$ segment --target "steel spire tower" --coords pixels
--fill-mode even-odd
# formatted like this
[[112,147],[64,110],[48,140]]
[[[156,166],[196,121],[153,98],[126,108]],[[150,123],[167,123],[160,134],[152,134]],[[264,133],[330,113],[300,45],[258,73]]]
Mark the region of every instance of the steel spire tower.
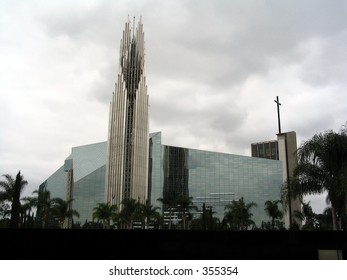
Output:
[[149,119],[148,115],[149,103],[146,81],[144,74],[144,37],[143,26],[140,19],[136,28],[134,19],[133,27],[128,17],[123,33],[123,37],[120,44],[119,65],[119,72],[112,99],[110,106],[108,139],[108,158],[106,166],[106,174],[105,187],[106,203],[115,204],[120,208],[123,199],[134,199],[141,202],[147,201],[148,187],[148,160],[149,138]]

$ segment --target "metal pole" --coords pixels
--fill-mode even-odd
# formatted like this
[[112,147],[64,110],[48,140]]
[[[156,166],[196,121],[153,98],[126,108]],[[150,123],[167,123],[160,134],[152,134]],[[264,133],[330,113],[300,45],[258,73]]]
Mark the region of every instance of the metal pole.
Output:
[[273,101],[276,103],[277,103],[277,110],[278,120],[278,124],[279,134],[281,134],[281,128],[280,117],[280,113],[279,106],[282,104],[279,102],[279,98],[280,97],[276,96],[276,100]]

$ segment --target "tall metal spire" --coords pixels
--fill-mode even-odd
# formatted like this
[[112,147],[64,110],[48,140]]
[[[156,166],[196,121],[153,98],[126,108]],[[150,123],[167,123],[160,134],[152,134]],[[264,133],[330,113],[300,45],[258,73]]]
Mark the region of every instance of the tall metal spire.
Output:
[[144,34],[141,21],[135,29],[135,16],[133,23],[133,28],[131,28],[131,22],[128,16],[120,46],[120,67],[114,94],[110,107],[108,147],[108,159],[106,167],[106,178],[105,183],[106,203],[115,204],[120,208],[122,207],[121,202],[125,199],[134,199],[138,201],[145,202],[147,198],[148,188],[148,160],[149,138],[149,123],[148,110],[149,106],[146,81],[144,74]]

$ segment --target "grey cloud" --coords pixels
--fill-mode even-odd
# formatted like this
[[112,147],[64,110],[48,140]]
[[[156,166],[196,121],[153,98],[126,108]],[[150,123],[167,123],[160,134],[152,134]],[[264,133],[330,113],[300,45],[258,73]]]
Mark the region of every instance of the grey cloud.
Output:
[[300,74],[301,78],[304,82],[316,87],[332,86],[338,84],[342,84],[346,85],[346,80],[345,75],[347,72],[347,61],[341,58],[345,56],[347,45],[347,25],[346,29],[337,34],[322,38],[316,38],[306,42],[302,47],[302,52],[305,53],[306,57],[303,61]]
[[[341,10],[346,9],[346,4],[339,2],[333,2],[328,4],[318,5],[316,1],[312,2],[305,1],[300,6],[291,2],[285,4],[273,3],[270,7],[268,2],[251,1],[250,5],[240,5],[227,1],[214,1],[215,4],[200,2],[190,2],[188,15],[184,24],[185,31],[179,34],[180,38],[179,42],[185,51],[182,52],[183,58],[186,57],[189,64],[199,66],[195,70],[195,78],[204,77],[200,80],[209,81],[207,77],[212,75],[218,83],[213,83],[213,77],[210,82],[217,86],[223,81],[228,84],[243,82],[249,75],[266,72],[269,66],[268,59],[272,57],[279,57],[286,62],[286,56],[297,56],[295,49],[299,42],[313,36],[325,36],[333,34],[344,28],[347,24],[346,18]],[[226,79],[223,74],[219,80],[219,73],[228,73],[231,79]],[[207,62],[201,64],[195,61],[194,56]]]

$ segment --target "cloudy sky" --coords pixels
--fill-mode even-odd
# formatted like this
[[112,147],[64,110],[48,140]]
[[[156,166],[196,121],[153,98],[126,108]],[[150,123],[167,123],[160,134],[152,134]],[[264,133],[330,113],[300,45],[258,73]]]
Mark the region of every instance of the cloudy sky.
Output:
[[[0,0],[0,174],[16,174],[20,169],[29,183],[25,192],[29,194],[58,168],[71,151],[71,147],[105,141],[107,137],[109,103],[118,71],[118,58],[121,35],[128,16],[142,17],[145,32],[147,81],[150,98],[150,132],[162,131],[164,144],[244,155],[250,155],[250,143],[275,139],[278,131],[275,98],[279,96],[281,103],[282,131],[297,131],[298,146],[316,133],[331,129],[337,131],[347,120],[347,1],[329,0],[282,1],[272,0],[182,0],[166,1],[156,0],[130,1],[82,0],[78,1]],[[324,197],[310,199],[317,212],[325,206]]]

